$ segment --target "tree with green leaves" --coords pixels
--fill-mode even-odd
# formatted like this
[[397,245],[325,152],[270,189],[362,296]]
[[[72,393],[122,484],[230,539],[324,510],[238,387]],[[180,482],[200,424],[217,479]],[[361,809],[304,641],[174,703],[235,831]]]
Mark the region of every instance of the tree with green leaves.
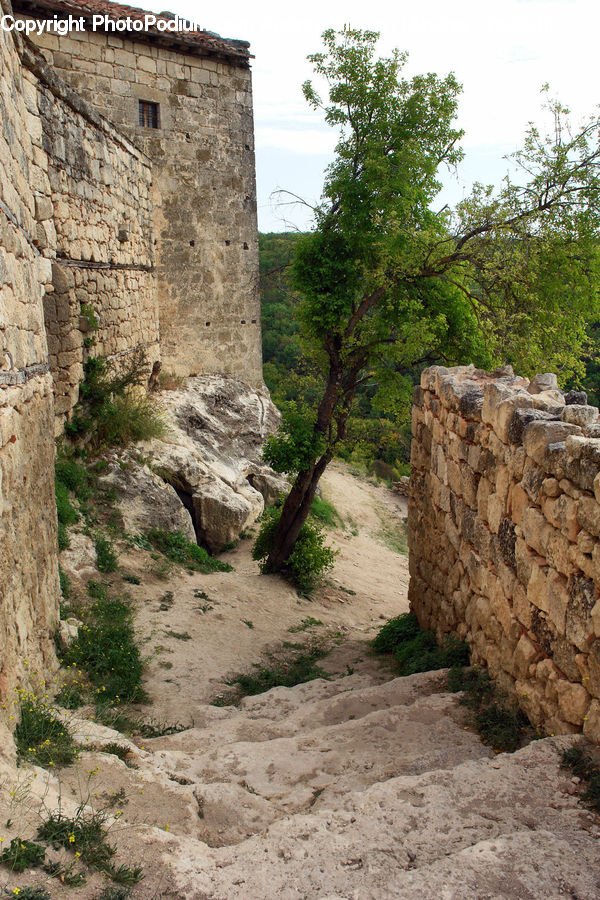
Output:
[[345,436],[349,415],[359,386],[370,380],[377,383],[382,407],[396,403],[407,384],[397,374],[421,361],[472,362],[487,367],[510,362],[526,373],[553,368],[566,377],[578,373],[587,336],[585,326],[599,311],[600,154],[598,118],[587,122],[574,134],[569,128],[568,111],[558,103],[548,103],[553,129],[548,137],[531,125],[522,150],[514,155],[515,175],[507,176],[499,189],[478,185],[455,210],[434,208],[442,167],[454,167],[462,160],[461,131],[454,125],[461,88],[452,74],[442,78],[432,74],[402,77],[407,56],[395,50],[389,58],[376,57],[377,33],[348,29],[323,33],[325,50],[310,57],[316,74],[327,83],[328,99],[324,101],[310,80],[302,86],[307,100],[339,134],[335,158],[326,173],[322,198],[315,212],[315,229],[297,242],[292,277],[301,299],[299,310],[302,335],[323,371],[324,391],[312,413],[286,413],[279,433],[269,441],[264,454],[274,468],[296,476],[274,531],[264,570],[283,571],[308,515],[319,480]]

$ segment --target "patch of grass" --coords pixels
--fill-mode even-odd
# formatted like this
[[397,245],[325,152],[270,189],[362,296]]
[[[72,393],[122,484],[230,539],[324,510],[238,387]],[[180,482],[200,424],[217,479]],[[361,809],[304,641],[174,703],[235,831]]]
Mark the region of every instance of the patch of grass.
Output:
[[515,711],[505,704],[505,696],[495,685],[487,672],[477,667],[466,671],[458,666],[451,670],[448,676],[447,687],[450,692],[463,691],[463,696],[460,702],[471,710],[471,722],[486,744],[498,752],[513,752],[522,746],[529,740],[537,736],[524,714],[520,711]]
[[18,758],[25,762],[46,767],[59,767],[71,764],[77,756],[76,747],[72,737],[65,725],[60,721],[55,710],[34,695],[21,692],[20,720],[15,731],[15,739]]
[[311,506],[310,515],[324,526],[329,528],[333,528],[343,524],[343,520],[332,503],[322,497],[315,496]]
[[17,837],[12,839],[9,846],[2,850],[0,854],[0,863],[14,872],[19,873],[23,872],[26,868],[42,866],[45,859],[45,848],[39,844]]
[[254,624],[251,620],[243,619],[242,622],[250,629],[254,629]]
[[131,574],[122,574],[122,578],[125,582],[136,585],[140,585],[141,581],[139,577]]
[[168,636],[178,640],[187,641],[192,639],[190,634],[186,631],[181,633],[170,630],[165,630],[164,633]]
[[408,546],[407,523],[405,519],[398,521],[390,519],[390,514],[382,509],[378,509],[377,512],[380,519],[381,525],[377,535],[380,541],[389,549],[400,555],[408,556]]
[[300,624],[296,626],[293,626],[288,629],[288,633],[296,633],[304,631],[311,627],[316,626],[322,626],[323,622],[313,617],[308,617],[304,618]]
[[58,568],[59,574],[59,578],[60,588],[62,596],[65,600],[69,598],[71,591],[71,582],[69,576],[60,567]]
[[207,574],[216,571],[232,571],[232,567],[228,564],[214,558],[203,548],[188,540],[182,532],[170,532],[158,529],[153,529],[147,533],[147,540],[171,561],[185,566],[190,569]]
[[[50,844],[55,848],[63,848],[77,854],[80,861],[107,874],[111,878],[120,881],[122,876],[122,866],[117,869],[112,865],[111,860],[115,853],[115,849],[108,841],[108,833],[105,826],[106,814],[99,812],[92,813],[80,807],[73,818],[69,817],[60,812],[53,813],[38,827],[37,838]],[[141,870],[128,869],[130,876],[140,880]]]
[[132,751],[127,746],[113,742],[109,742],[109,743],[98,746],[97,751],[117,756],[122,761],[126,762]]
[[600,764],[587,753],[582,745],[576,745],[564,751],[562,758],[562,766],[571,770],[583,783],[581,798],[591,809],[600,814]]
[[98,900],[127,900],[131,896],[131,892],[129,888],[108,886],[98,895]]
[[133,613],[129,603],[124,597],[110,598],[106,586],[92,580],[88,585],[88,592],[95,602],[86,610],[84,623],[79,630],[78,637],[64,652],[64,660],[86,670],[90,682],[95,687],[97,696],[104,702],[118,703],[143,701],[146,697],[141,684],[143,667],[140,652],[134,640]]
[[290,687],[319,678],[329,679],[329,675],[315,663],[327,654],[327,650],[319,646],[308,648],[301,645],[301,651],[292,655],[286,659],[273,660],[270,666],[255,664],[252,672],[238,674],[227,681],[228,685],[234,689],[231,693],[222,695],[214,700],[212,705],[224,705],[239,701],[242,697],[257,695],[278,686]]
[[103,573],[110,573],[115,571],[118,566],[118,560],[112,544],[105,537],[99,536],[95,540],[96,562],[98,570]]
[[9,892],[9,896],[15,897],[18,896],[19,900],[51,900],[50,894],[43,888],[38,888],[29,886],[25,886],[21,888],[16,888]]
[[469,646],[452,635],[445,636],[439,645],[432,631],[421,630],[416,617],[411,613],[406,613],[388,621],[382,628],[372,643],[373,650],[380,653],[393,653],[397,669],[400,675],[407,675],[456,666],[469,665]]

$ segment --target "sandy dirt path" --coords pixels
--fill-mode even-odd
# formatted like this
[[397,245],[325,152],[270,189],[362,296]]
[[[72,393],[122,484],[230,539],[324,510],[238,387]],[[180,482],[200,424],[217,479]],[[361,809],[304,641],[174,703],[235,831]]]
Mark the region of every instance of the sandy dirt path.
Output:
[[[383,620],[407,610],[408,558],[390,547],[390,535],[402,528],[402,517],[406,515],[406,501],[392,493],[386,486],[366,482],[352,475],[344,464],[333,464],[322,480],[323,496],[334,504],[345,524],[328,532],[329,541],[339,552],[333,572],[325,585],[309,599],[299,596],[295,589],[277,576],[262,576],[251,556],[252,538],[242,540],[236,549],[222,557],[233,566],[234,572],[205,575],[178,571],[163,581],[148,573],[145,556],[135,551],[121,557],[122,568],[140,577],[141,585],[126,586],[137,605],[137,628],[148,663],[145,684],[152,706],[139,710],[161,721],[191,724],[201,716],[201,708],[223,689],[228,675],[249,669],[269,650],[286,641],[336,631],[345,637],[348,645],[331,659],[332,666],[348,665],[347,654],[363,657],[367,641],[381,625]],[[324,623],[300,634],[289,632],[309,616]]]

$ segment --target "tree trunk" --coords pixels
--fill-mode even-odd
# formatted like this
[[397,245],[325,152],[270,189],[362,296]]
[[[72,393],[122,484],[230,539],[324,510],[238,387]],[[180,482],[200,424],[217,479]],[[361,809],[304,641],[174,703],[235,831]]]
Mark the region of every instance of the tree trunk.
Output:
[[293,550],[301,530],[309,514],[319,480],[333,455],[333,450],[328,449],[324,455],[310,468],[299,473],[285,501],[280,519],[274,536],[273,545],[265,564],[265,572],[276,572],[282,569]]

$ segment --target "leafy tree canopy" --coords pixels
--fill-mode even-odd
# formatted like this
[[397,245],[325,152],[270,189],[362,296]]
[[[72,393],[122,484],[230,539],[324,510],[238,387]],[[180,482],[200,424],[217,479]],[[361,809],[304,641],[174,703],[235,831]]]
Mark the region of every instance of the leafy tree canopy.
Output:
[[[554,368],[565,377],[581,373],[587,321],[596,317],[600,303],[598,238],[600,221],[599,124],[595,118],[573,133],[566,108],[555,102],[546,103],[553,127],[547,136],[531,125],[522,150],[514,155],[515,175],[507,177],[498,189],[478,184],[456,210],[434,210],[442,166],[455,167],[462,159],[461,132],[454,124],[461,87],[453,75],[402,76],[407,55],[394,51],[388,59],[376,57],[377,33],[347,28],[323,33],[325,51],[311,56],[316,75],[328,85],[325,100],[310,80],[303,86],[305,97],[339,133],[335,158],[326,173],[322,199],[315,211],[315,230],[298,241],[293,266],[293,283],[301,298],[299,310],[302,332],[323,375],[324,391],[304,428],[296,421],[280,436],[288,451],[278,455],[273,441],[268,454],[276,465],[291,455],[289,444],[300,435],[303,449],[314,447],[312,462],[303,461],[283,510],[267,567],[278,570],[288,558],[311,503],[318,480],[346,433],[348,419],[359,386],[373,380],[378,384],[382,407],[397,402],[401,373],[412,365],[438,358],[489,366],[510,361],[524,374]],[[312,444],[306,440],[307,426],[315,432]]]

